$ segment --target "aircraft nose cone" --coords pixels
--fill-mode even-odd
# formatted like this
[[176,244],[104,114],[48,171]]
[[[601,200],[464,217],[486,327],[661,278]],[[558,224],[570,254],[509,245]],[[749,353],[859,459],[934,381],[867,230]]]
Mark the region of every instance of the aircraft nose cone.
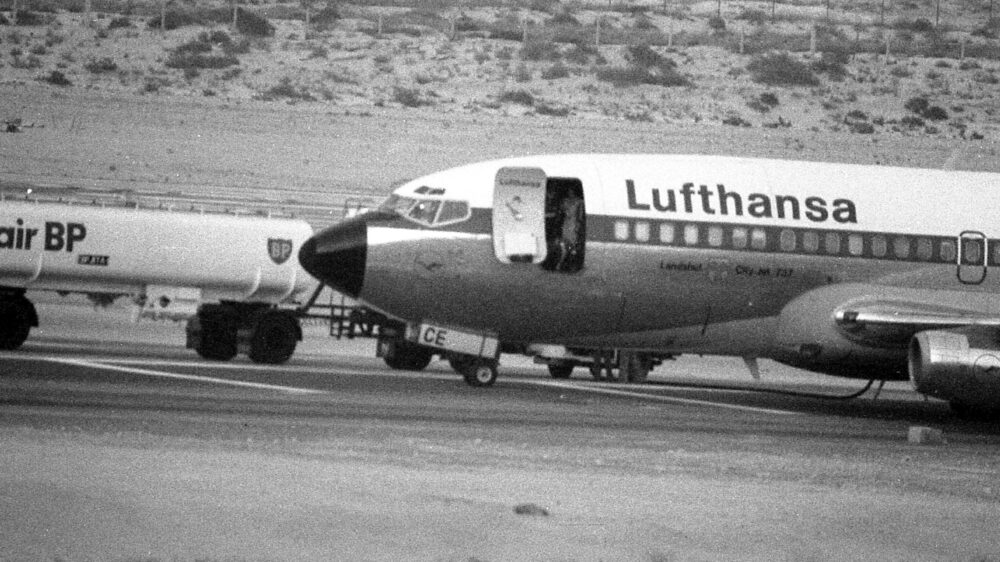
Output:
[[363,219],[353,218],[328,228],[318,233],[304,243],[299,252],[299,261],[303,268],[316,278],[337,290],[351,297],[356,297],[360,295],[364,279],[367,254],[367,225]]

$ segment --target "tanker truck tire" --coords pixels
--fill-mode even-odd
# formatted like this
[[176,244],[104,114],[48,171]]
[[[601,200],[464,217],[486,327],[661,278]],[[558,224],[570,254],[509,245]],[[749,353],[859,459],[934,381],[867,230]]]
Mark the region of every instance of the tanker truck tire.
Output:
[[300,338],[299,333],[299,327],[296,319],[289,315],[276,310],[268,310],[261,313],[255,324],[251,338],[248,356],[254,363],[269,364],[280,364],[288,361],[293,354]]
[[427,367],[433,356],[433,351],[419,345],[397,338],[383,338],[378,341],[378,354],[391,369],[397,370],[420,371]]
[[0,301],[0,350],[14,350],[19,348],[28,337],[31,327],[37,325],[37,319],[32,303],[22,296],[16,296],[12,298]]
[[238,312],[228,305],[213,304],[203,306],[197,314],[201,329],[200,342],[195,349],[200,356],[206,359],[218,361],[228,361],[235,357],[238,351],[237,342],[237,334],[239,321]]

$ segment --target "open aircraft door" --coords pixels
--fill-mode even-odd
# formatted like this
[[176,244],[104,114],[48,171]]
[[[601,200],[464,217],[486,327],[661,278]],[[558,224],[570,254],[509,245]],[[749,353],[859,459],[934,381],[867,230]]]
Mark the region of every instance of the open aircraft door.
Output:
[[493,236],[495,255],[502,263],[542,263],[547,255],[545,220],[546,174],[539,168],[506,167],[499,170],[496,175],[493,202]]

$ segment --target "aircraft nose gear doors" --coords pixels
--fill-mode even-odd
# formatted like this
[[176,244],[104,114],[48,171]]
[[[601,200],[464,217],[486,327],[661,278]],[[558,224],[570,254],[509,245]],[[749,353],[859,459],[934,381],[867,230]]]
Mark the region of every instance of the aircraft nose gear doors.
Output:
[[493,235],[495,255],[502,263],[527,263],[540,264],[545,270],[565,272],[579,271],[583,265],[586,234],[585,223],[586,219],[582,183],[576,178],[547,178],[542,169],[507,167],[499,170],[495,181],[493,215]]

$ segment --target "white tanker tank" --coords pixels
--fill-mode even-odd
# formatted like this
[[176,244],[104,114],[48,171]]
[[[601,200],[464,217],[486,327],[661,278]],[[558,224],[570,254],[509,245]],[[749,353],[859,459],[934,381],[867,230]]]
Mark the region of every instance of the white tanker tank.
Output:
[[138,298],[144,316],[191,319],[188,325],[188,345],[207,358],[228,360],[242,350],[257,362],[278,363],[289,359],[302,333],[294,313],[274,306],[315,286],[315,282],[302,270],[295,255],[301,243],[313,234],[306,221],[213,213],[177,212],[134,208],[0,201],[0,349],[16,349],[39,322],[33,305],[25,296],[26,289],[70,292],[128,294]]

